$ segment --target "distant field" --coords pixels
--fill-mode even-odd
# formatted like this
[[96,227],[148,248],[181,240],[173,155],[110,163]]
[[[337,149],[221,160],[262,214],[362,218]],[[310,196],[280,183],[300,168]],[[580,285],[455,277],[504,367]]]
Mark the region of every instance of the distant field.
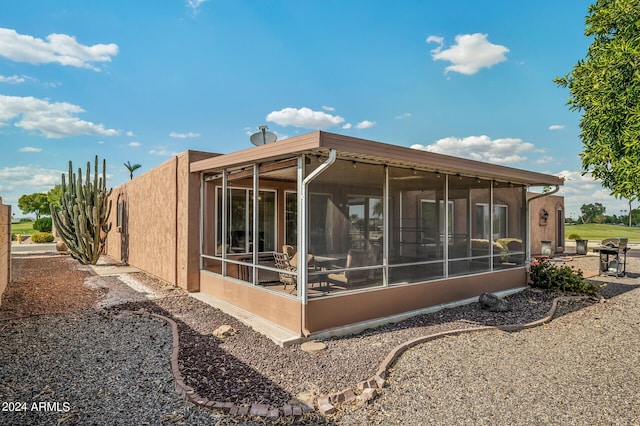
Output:
[[578,225],[567,225],[565,228],[565,237],[568,237],[570,234],[575,233],[579,234],[582,239],[593,240],[601,240],[606,238],[625,237],[631,242],[640,242],[640,227],[632,227],[607,224],[582,224]]
[[31,222],[25,222],[11,225],[11,232],[14,234],[32,234],[37,232],[39,231],[34,230],[33,227],[33,221],[29,221]]

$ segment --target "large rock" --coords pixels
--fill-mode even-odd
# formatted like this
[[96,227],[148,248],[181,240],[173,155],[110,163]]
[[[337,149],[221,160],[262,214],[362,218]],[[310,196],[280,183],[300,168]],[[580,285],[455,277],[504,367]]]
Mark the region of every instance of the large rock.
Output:
[[212,334],[217,337],[220,338],[224,338],[236,334],[236,330],[234,330],[231,326],[227,325],[223,325],[214,330]]
[[490,293],[484,293],[479,296],[479,302],[483,308],[491,312],[506,312],[511,310],[510,306],[505,300],[501,299],[495,295]]

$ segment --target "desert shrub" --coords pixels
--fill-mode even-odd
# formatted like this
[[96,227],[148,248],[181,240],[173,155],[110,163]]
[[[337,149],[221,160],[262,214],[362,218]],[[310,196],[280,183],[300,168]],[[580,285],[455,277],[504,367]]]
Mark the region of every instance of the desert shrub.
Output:
[[33,222],[33,229],[42,232],[50,233],[52,230],[52,221],[51,217],[43,217]]
[[565,265],[557,266],[546,260],[532,263],[530,268],[531,286],[540,288],[560,291],[566,293],[573,293],[589,295],[595,295],[601,290],[599,286],[584,279],[582,271]]
[[49,243],[54,241],[54,237],[51,233],[45,232],[40,232],[33,234],[31,237],[32,242],[37,243]]

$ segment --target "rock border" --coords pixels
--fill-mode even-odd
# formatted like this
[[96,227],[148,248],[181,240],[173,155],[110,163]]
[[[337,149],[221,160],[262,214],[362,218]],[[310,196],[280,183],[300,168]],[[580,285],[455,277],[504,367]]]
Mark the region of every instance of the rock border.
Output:
[[[523,324],[511,324],[496,326],[482,326],[445,331],[416,338],[400,344],[393,348],[379,366],[375,374],[368,379],[356,384],[355,389],[351,387],[338,392],[321,396],[316,399],[317,411],[325,416],[337,413],[337,405],[356,401],[356,405],[363,406],[373,401],[385,385],[390,369],[399,357],[407,350],[417,345],[448,336],[456,336],[461,334],[495,330],[511,332],[519,331],[542,325],[551,321],[557,310],[558,302],[595,299],[590,296],[563,296],[554,298],[550,309],[544,317],[538,320]],[[172,374],[175,382],[175,390],[185,400],[201,407],[233,415],[251,415],[274,420],[281,416],[290,417],[300,416],[306,413],[316,411],[315,407],[307,404],[295,405],[287,405],[275,408],[265,404],[235,404],[230,402],[211,400],[198,395],[193,388],[185,384],[183,376],[180,371],[178,362],[179,350],[179,336],[177,323],[173,319],[141,309],[136,311],[125,310],[120,312],[161,320],[168,324],[172,331],[172,350],[170,362]]]

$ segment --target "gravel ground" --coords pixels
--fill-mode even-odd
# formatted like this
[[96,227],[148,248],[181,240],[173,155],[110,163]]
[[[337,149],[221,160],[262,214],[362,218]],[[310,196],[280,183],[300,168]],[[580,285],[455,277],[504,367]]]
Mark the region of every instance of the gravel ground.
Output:
[[[371,376],[391,349],[402,342],[428,334],[465,327],[529,322],[544,316],[551,306],[552,293],[527,291],[506,298],[514,309],[506,314],[488,313],[476,303],[414,318],[357,335],[328,340],[326,352],[311,355],[297,347],[281,348],[232,318],[140,272],[116,277],[93,277],[65,256],[54,257],[13,259],[14,277],[0,311],[0,360],[0,402],[13,400],[70,402],[69,411],[52,413],[0,413],[0,423],[37,424],[116,424],[128,419],[137,424],[181,423],[186,424],[221,423],[264,424],[264,420],[222,416],[183,402],[173,390],[169,362],[171,330],[161,322],[138,316],[120,315],[121,309],[143,308],[172,318],[178,323],[181,347],[178,361],[186,383],[204,397],[241,404],[262,403],[275,407],[350,387]],[[605,304],[575,303],[561,305],[557,318],[550,325],[517,333],[488,332],[441,339],[417,346],[400,357],[381,396],[364,409],[345,404],[337,415],[327,418],[312,413],[298,419],[278,419],[280,424],[459,424],[567,423],[582,424],[634,424],[640,418],[638,396],[629,390],[640,386],[638,347],[638,293],[639,275],[630,273],[628,278],[600,278],[605,296],[610,298]],[[597,257],[569,257],[566,262],[583,270],[597,270]],[[224,323],[232,326],[237,334],[221,340],[210,333]],[[632,258],[628,271],[640,271],[640,264]],[[71,305],[65,301],[70,295],[83,294]],[[50,296],[32,303],[35,292]],[[131,286],[146,289],[143,293],[131,294]],[[91,307],[97,303],[109,309],[97,311]],[[15,320],[6,318],[33,314],[39,315]],[[59,314],[46,316],[48,309]]]
[[[590,305],[565,315],[567,306],[562,307],[560,316],[547,325],[514,333],[496,331],[447,337],[414,347],[403,354],[392,369],[387,386],[373,404],[363,408],[347,407],[340,414],[340,424],[375,425],[399,424],[408,425],[551,425],[640,425],[640,280],[637,272],[630,272],[626,278],[594,277],[594,281],[607,285],[602,289],[607,302]],[[597,257],[574,257],[567,263],[583,270],[597,270]],[[628,262],[628,271],[640,271],[640,261],[631,258]]]

